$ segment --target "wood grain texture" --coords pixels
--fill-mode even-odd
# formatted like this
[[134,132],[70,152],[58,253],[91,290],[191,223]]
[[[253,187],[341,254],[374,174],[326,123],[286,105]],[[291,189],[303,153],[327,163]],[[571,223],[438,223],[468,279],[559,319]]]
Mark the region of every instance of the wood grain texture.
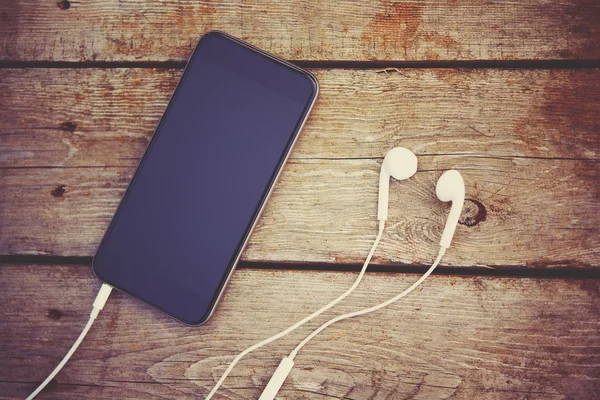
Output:
[[[424,159],[422,170],[409,182],[392,184],[389,219],[383,240],[374,257],[375,264],[428,264],[437,254],[437,246],[449,208],[435,197],[435,183],[442,170],[454,167],[462,171],[467,185],[467,207],[444,265],[465,266],[481,265],[511,267],[597,267],[600,248],[598,242],[598,188],[593,186],[599,164],[579,161],[524,160],[516,164],[509,160],[486,159],[467,157],[433,157]],[[261,262],[321,262],[345,264],[361,264],[374,239],[378,176],[381,162],[374,160],[322,161],[290,162],[283,174],[243,256],[243,260]],[[132,168],[100,168],[4,169],[1,189],[3,199],[2,214],[3,225],[0,245],[4,254],[93,255],[130,179]],[[62,186],[64,194],[56,194]]]
[[600,33],[598,18],[600,7],[596,1],[537,0],[525,2],[494,2],[483,4],[473,1],[400,1],[340,2],[320,0],[286,1],[206,1],[152,2],[141,0],[111,0],[99,2],[40,1],[15,0],[0,2],[0,60],[65,61],[147,61],[186,60],[199,37],[208,30],[219,29],[240,37],[268,51],[288,59],[299,60],[345,60],[358,61],[381,60],[499,60],[540,59],[587,59],[600,57],[600,45],[596,39]]
[[[418,290],[402,301],[374,314],[342,322],[327,329],[296,357],[296,364],[281,393],[281,398],[298,399],[308,398],[395,399],[421,398],[490,399],[537,399],[592,398],[600,389],[600,286],[597,280],[433,276]],[[114,292],[83,344],[43,399],[100,398],[202,398],[216,381],[232,357],[247,346],[281,330],[334,298],[352,282],[356,274],[334,272],[237,270],[213,318],[203,328],[186,327],[124,295]],[[0,268],[0,312],[1,398],[24,398],[60,359],[83,327],[99,284],[86,266],[5,265]],[[388,299],[417,279],[416,275],[369,273],[356,293],[325,316],[242,360],[220,392],[220,398],[243,399],[256,398],[280,359],[321,322],[338,313],[354,310]]]
[[[433,69],[423,70],[406,69],[384,72],[369,70],[317,70],[312,71],[320,81],[320,97],[292,154],[291,159],[381,158],[389,148],[400,144],[420,155],[452,154],[512,158],[599,159],[600,69],[560,70]],[[181,71],[155,69],[1,69],[0,74],[0,132],[4,139],[0,144],[0,166],[18,167],[135,166],[159,120],[180,77]]]
[[[401,144],[419,154],[420,170],[411,182],[393,182],[388,229],[374,260],[378,264],[430,263],[449,208],[435,199],[435,183],[442,170],[456,168],[463,172],[467,186],[467,206],[452,249],[444,262],[459,266],[595,267],[600,254],[598,165],[599,70],[557,71],[405,71],[385,73],[335,70],[318,72],[323,94],[305,129],[245,253],[244,260],[263,262],[321,262],[347,264],[361,263],[370,246],[376,229],[374,219],[380,161],[386,150]],[[92,255],[129,181],[138,160],[176,82],[177,71],[120,70],[2,70],[7,96],[1,106],[1,217],[3,221],[0,245],[1,254]]]

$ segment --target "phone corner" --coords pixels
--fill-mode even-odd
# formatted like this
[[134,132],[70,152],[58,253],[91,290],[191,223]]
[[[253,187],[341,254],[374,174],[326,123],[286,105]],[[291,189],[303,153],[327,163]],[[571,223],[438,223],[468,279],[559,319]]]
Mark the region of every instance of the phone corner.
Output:
[[223,31],[214,29],[212,29],[202,34],[202,35],[199,40],[199,42],[200,42],[205,39],[213,37],[225,37],[229,39],[230,35]]
[[203,315],[200,319],[196,320],[190,320],[192,321],[182,319],[172,315],[175,319],[187,326],[193,327],[197,327],[205,325],[209,320],[213,314],[213,313],[212,309],[208,314],[209,315]]
[[98,267],[97,252],[92,258],[92,262],[91,269],[92,267],[92,272],[97,279],[104,283],[109,284],[110,284],[105,278],[101,276],[101,273]]

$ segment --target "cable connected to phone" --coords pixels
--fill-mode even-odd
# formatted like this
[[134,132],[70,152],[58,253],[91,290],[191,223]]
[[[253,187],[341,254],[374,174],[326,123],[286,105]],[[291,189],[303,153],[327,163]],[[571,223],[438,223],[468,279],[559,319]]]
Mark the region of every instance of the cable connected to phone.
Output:
[[384,230],[385,222],[383,221],[379,221],[379,230],[377,236],[367,257],[360,272],[352,286],[344,293],[329,303],[305,318],[284,330],[254,345],[247,348],[236,356],[225,371],[206,398],[206,400],[210,400],[222,384],[234,367],[243,357],[251,352],[272,342],[284,336],[293,331],[307,322],[313,319],[337,304],[353,292],[359,284],[363,278],[367,268],[380,241]]
[[317,335],[331,325],[342,320],[371,313],[387,306],[406,296],[419,286],[437,267],[445,253],[446,248],[441,247],[438,256],[430,268],[411,286],[401,293],[391,298],[384,302],[374,306],[357,311],[341,315],[331,319],[323,324],[309,335],[286,357],[284,357],[262,393],[259,400],[270,400],[274,398],[293,367],[295,357],[304,346]]
[[26,400],[31,400],[35,398],[60,371],[68,361],[77,349],[87,334],[101,310],[102,310],[109,296],[112,291],[112,287],[106,284],[103,284],[98,293],[93,304],[93,307],[88,321],[81,333],[71,348],[59,364],[51,373],[36,389],[32,394],[28,396]]

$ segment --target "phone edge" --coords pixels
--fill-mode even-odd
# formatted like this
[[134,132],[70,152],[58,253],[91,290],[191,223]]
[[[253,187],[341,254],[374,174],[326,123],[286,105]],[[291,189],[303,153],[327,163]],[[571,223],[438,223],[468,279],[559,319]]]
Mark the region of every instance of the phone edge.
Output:
[[[92,271],[96,278],[125,294],[157,310],[175,320],[188,326],[201,326],[207,323],[212,316],[235,270],[253,232],[257,223],[260,218],[276,184],[279,180],[281,174],[313,108],[319,95],[320,87],[318,80],[312,73],[240,39],[219,30],[209,30],[201,36],[193,50],[180,78],[167,103],[167,107],[171,102],[187,70],[189,62],[204,38],[211,34],[218,34],[224,36],[269,58],[287,66],[307,76],[314,85],[314,94],[302,121],[269,189],[264,197],[261,205],[231,268],[209,311],[198,321],[186,321],[159,307],[116,286],[100,276],[95,266],[96,256],[112,224],[117,212],[139,169],[139,162],[124,192],[114,213],[97,246],[92,259]],[[167,108],[166,107],[152,134],[145,149],[140,158],[140,163],[145,156],[151,142],[164,117]]]

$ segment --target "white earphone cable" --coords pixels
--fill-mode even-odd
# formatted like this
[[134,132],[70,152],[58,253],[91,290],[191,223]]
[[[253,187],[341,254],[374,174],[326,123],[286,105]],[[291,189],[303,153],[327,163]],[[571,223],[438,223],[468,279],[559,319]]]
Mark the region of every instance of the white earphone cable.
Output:
[[35,398],[58,373],[64,366],[77,349],[87,334],[96,318],[106,302],[113,288],[107,284],[103,284],[95,299],[90,317],[82,332],[63,359],[47,378],[40,384],[32,394],[28,396],[26,400],[31,400]]
[[319,327],[308,336],[287,356],[293,360],[299,351],[311,340],[322,331],[331,325],[342,320],[353,317],[364,315],[371,312],[376,311],[387,306],[411,293],[415,289],[435,270],[442,258],[446,249],[442,246],[435,261],[429,269],[411,286],[401,293],[391,298],[384,302],[374,306],[361,310],[341,315],[330,320]]
[[381,239],[384,229],[384,221],[379,221],[379,231],[371,249],[358,276],[352,286],[345,292],[337,298],[305,318],[277,334],[266,339],[254,345],[249,347],[236,356],[206,398],[206,400],[210,400],[219,388],[234,367],[243,357],[251,352],[276,340],[286,335],[334,306],[352,293],[361,281],[376,249]]
[[319,327],[303,340],[288,356],[283,358],[262,393],[259,400],[273,400],[292,369],[294,365],[294,359],[298,352],[312,339],[318,334],[331,325],[337,322],[345,319],[362,315],[378,310],[396,301],[410,293],[417,287],[430,275],[440,262],[447,248],[441,247],[438,256],[432,265],[416,282],[403,292],[384,302],[374,306],[361,310],[341,315],[330,320]]

